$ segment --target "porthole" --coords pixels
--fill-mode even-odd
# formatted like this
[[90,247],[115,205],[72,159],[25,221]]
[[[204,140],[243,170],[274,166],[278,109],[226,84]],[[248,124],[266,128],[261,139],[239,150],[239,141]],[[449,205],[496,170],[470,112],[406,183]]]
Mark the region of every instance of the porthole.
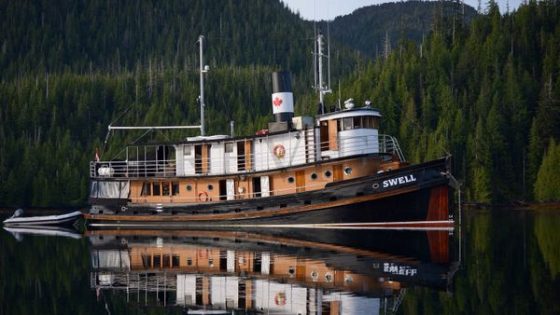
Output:
[[310,274],[311,277],[313,281],[317,281],[318,279],[318,275],[317,271],[313,270]]
[[344,172],[346,175],[350,175],[352,172],[352,168],[348,167],[347,166],[344,170]]
[[288,177],[287,181],[288,179],[288,183],[294,183],[295,180],[294,177],[290,177],[292,176]]
[[324,172],[324,175],[326,178],[330,178],[332,176],[332,172],[329,170],[328,170]]
[[312,173],[310,176],[310,177],[312,180],[316,180],[318,177],[318,176],[316,173]]
[[213,190],[213,185],[211,184],[208,185],[208,190],[211,191]]
[[325,275],[325,280],[328,284],[329,283],[333,281],[333,274],[329,272],[328,271]]
[[192,186],[190,185],[186,185],[186,190],[188,191],[192,191]]
[[293,277],[295,274],[295,268],[293,266],[289,266],[288,272],[291,277]]

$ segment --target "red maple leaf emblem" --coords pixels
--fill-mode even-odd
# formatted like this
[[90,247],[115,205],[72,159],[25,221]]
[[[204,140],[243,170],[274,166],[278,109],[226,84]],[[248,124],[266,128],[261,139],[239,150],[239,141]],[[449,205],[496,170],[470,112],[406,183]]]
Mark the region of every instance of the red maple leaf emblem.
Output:
[[273,104],[277,107],[279,107],[282,103],[283,102],[281,98],[277,96],[273,101]]

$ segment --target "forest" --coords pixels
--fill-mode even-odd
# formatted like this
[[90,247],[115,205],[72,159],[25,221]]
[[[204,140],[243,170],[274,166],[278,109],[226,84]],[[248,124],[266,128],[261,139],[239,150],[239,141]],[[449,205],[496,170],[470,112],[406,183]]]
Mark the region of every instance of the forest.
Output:
[[[88,187],[88,165],[98,147],[105,159],[111,159],[128,143],[136,140],[141,134],[114,133],[106,147],[104,143],[108,125],[191,124],[198,120],[197,38],[202,33],[207,40],[206,58],[211,69],[206,84],[207,124],[210,133],[228,133],[230,120],[236,121],[236,134],[252,134],[272,119],[270,106],[271,72],[282,69],[291,71],[296,99],[296,115],[316,113],[316,97],[310,87],[313,82],[311,53],[315,28],[327,32],[327,24],[304,21],[279,1],[229,0],[207,1],[60,1],[56,7],[45,1],[0,1],[0,181],[0,206],[80,206],[86,203]],[[342,39],[352,36],[348,32],[367,34],[373,31],[367,22],[361,29],[334,30],[335,22],[328,27],[332,33],[331,62],[334,93],[328,96],[329,105],[351,97],[359,103],[369,98],[383,113],[381,132],[397,136],[408,160],[418,162],[449,154],[453,155],[453,172],[462,184],[465,201],[488,203],[510,203],[516,201],[551,201],[560,199],[560,159],[559,141],[560,137],[560,4],[556,1],[530,1],[512,12],[501,13],[496,3],[491,0],[481,13],[467,16],[452,3],[442,2],[435,9],[428,32],[421,38],[393,37],[384,54],[371,55]],[[146,140],[185,137],[189,132],[151,133]],[[420,5],[416,2],[405,2],[399,5]]]

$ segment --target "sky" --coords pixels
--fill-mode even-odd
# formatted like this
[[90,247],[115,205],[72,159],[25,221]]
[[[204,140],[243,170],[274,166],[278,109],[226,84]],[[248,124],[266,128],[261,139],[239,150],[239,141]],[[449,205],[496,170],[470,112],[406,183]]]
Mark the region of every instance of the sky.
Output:
[[[381,0],[281,0],[295,12],[299,12],[302,17],[307,20],[331,20],[340,15],[346,15],[361,7],[389,2],[396,2],[400,0],[389,1]],[[500,7],[500,12],[505,13],[506,11],[508,1],[510,10],[511,11],[515,10],[523,0],[497,0]],[[464,0],[465,3],[475,8],[476,9],[478,5],[478,0]],[[488,0],[481,0],[483,10],[484,9]]]

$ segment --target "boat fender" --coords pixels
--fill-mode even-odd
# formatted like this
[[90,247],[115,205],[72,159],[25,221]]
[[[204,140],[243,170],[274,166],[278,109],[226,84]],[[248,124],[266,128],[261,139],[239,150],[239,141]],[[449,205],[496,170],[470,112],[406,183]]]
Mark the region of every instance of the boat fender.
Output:
[[204,202],[208,201],[208,193],[206,192],[202,192],[198,194],[199,201],[204,201]]
[[380,189],[378,188],[380,187],[379,183],[376,182],[372,184],[373,191],[374,190]]

